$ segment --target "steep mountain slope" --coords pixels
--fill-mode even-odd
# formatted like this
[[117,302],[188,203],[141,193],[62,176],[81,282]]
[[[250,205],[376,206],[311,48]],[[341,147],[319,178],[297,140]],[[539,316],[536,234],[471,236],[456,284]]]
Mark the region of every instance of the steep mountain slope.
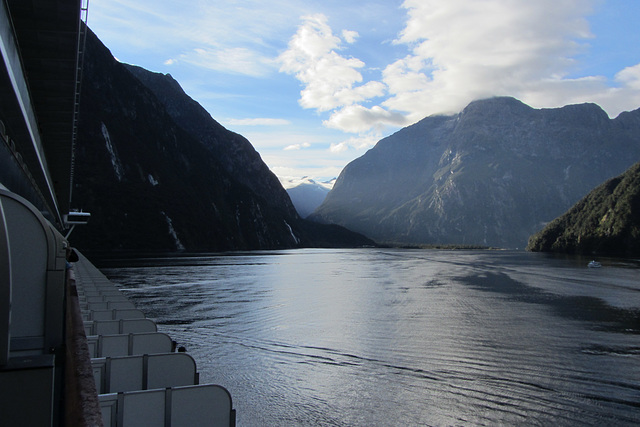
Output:
[[179,126],[190,134],[217,158],[219,159],[224,169],[238,181],[256,193],[262,195],[266,202],[279,209],[284,209],[287,215],[294,216],[295,210],[289,198],[284,191],[277,177],[271,172],[248,140],[241,135],[231,132],[215,121],[203,107],[187,95],[176,81],[169,75],[151,72],[140,67],[122,64],[130,71],[148,88],[153,92],[164,106],[167,112]]
[[531,237],[527,249],[534,251],[609,255],[640,256],[640,162],[621,175],[606,182],[595,189],[563,215],[551,222],[541,231]]
[[513,98],[502,97],[473,102],[457,115],[428,117],[378,142],[374,148],[347,165],[322,205],[309,217],[313,220],[339,224],[367,235],[375,240],[409,243],[475,244],[515,248],[525,248],[529,236],[545,224],[565,211],[599,183],[622,172],[640,158],[640,110],[622,114],[612,121],[601,108],[593,104],[572,105],[555,109],[534,109]]
[[[90,225],[77,228],[71,237],[73,244],[84,250],[171,251],[208,251],[246,249],[285,248],[316,245],[317,226],[299,219],[285,191],[248,142],[240,136],[226,130],[214,121],[168,77],[137,70],[133,74],[131,68],[117,62],[92,32],[87,39],[78,140],[76,148],[72,206],[92,212]],[[321,245],[346,245],[369,244],[369,240],[333,226],[322,238]],[[152,90],[139,79],[144,75]]]

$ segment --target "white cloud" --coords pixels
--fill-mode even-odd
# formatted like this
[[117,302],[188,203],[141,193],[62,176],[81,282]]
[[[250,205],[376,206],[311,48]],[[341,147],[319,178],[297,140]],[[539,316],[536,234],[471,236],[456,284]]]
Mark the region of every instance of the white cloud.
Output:
[[342,36],[345,41],[350,44],[356,43],[355,42],[359,36],[359,33],[355,31],[347,30],[343,30],[342,32]]
[[[358,86],[364,79],[358,70],[366,65],[357,58],[347,58],[336,52],[342,49],[341,39],[334,35],[328,24],[327,17],[321,14],[303,17],[303,22],[298,29],[297,33],[291,38],[287,50],[279,56],[278,60],[281,64],[281,71],[295,75],[298,80],[304,84],[299,102],[302,107],[315,109],[321,112],[364,101],[384,94],[385,86],[380,82],[372,81]],[[355,32],[342,32],[347,41],[355,39]]]
[[581,0],[542,0],[534,2],[523,2],[515,0],[487,0],[479,2],[460,0],[439,1],[405,0],[403,7],[407,9],[408,21],[397,43],[405,44],[412,49],[411,54],[386,67],[383,79],[392,95],[383,106],[407,112],[416,119],[432,113],[458,111],[474,99],[499,95],[517,96],[544,89],[549,80],[562,81],[570,86],[572,80],[563,81],[573,63],[572,57],[584,47],[580,43],[591,37],[585,16],[591,11],[592,2]]
[[242,126],[282,126],[292,124],[289,120],[284,119],[264,118],[247,118],[243,119],[230,119],[226,121],[229,125]]
[[177,63],[177,60],[171,58],[164,61],[164,65],[165,65],[169,66],[174,64]]
[[351,149],[361,150],[368,149],[374,146],[380,138],[380,134],[375,133],[371,133],[365,135],[356,137],[352,137],[346,140],[336,143],[332,143],[330,146],[329,151],[333,153],[341,153]]
[[312,145],[310,143],[306,142],[302,143],[293,144],[289,145],[284,148],[285,151],[295,150],[299,150],[303,148],[308,148]]
[[334,112],[329,119],[323,122],[325,126],[353,133],[363,133],[373,129],[380,131],[387,126],[401,127],[408,124],[405,117],[402,114],[390,112],[379,106],[369,108],[359,105],[350,105]]
[[628,88],[636,90],[640,90],[640,63],[634,66],[628,67],[617,73],[615,77],[617,81],[621,83]]
[[341,141],[343,142],[335,143],[331,143],[330,148],[330,152],[333,153],[341,153],[347,151],[349,148],[349,144],[345,141]]
[[[473,100],[502,95],[515,97],[535,107],[555,107],[573,103],[596,102],[612,116],[640,105],[640,64],[621,70],[612,82],[603,76],[572,76],[579,68],[578,56],[589,49],[589,42],[593,37],[587,19],[599,0],[540,0],[532,3],[519,0],[486,0],[470,2],[466,0],[405,0],[402,6],[407,12],[406,25],[394,43],[399,48],[405,47],[407,53],[391,59],[379,79],[366,81],[363,77],[367,65],[359,59],[342,55],[341,39],[334,35],[324,15],[307,16],[289,43],[289,48],[280,58],[282,71],[295,75],[304,85],[299,102],[301,106],[331,113],[323,123],[327,127],[361,135],[371,131],[379,132],[386,127],[404,126],[431,114],[456,113]],[[360,34],[344,30],[340,33],[345,43],[354,43]],[[340,152],[351,147],[347,142],[332,144],[332,152]],[[373,98],[387,97],[375,106],[367,105]]]
[[626,109],[636,108],[640,99],[638,69],[630,67],[620,72],[615,78],[621,87],[613,87],[614,83],[601,76],[568,77],[576,65],[576,55],[588,48],[587,41],[593,38],[586,19],[595,4],[595,0],[542,0],[534,2],[523,2],[516,0],[488,0],[473,2],[462,0],[405,0],[403,7],[407,9],[408,19],[405,28],[396,42],[411,49],[411,54],[387,66],[383,73],[383,79],[391,96],[381,105],[386,108],[406,112],[412,122],[434,113],[451,113],[459,111],[472,100],[499,95],[514,96],[535,107],[553,107],[582,102],[598,102],[612,117]]

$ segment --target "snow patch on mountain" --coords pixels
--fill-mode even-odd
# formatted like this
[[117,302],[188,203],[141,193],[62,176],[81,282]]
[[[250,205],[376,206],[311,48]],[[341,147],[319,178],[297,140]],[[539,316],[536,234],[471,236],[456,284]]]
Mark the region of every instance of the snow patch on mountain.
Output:
[[286,190],[299,215],[304,218],[311,214],[317,207],[321,205],[329,192],[333,188],[336,178],[323,182],[315,180],[307,176],[301,178],[287,177],[281,177],[280,180],[283,186]]
[[296,187],[303,184],[317,185],[328,190],[331,190],[336,180],[336,177],[326,181],[319,181],[315,180],[308,176],[302,177],[278,177],[281,183],[285,190]]

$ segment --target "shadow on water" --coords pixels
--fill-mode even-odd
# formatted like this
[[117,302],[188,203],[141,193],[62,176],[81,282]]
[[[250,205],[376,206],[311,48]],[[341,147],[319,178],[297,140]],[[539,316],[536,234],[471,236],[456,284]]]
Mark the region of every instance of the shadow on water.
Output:
[[471,287],[482,291],[495,292],[507,295],[514,300],[527,303],[546,305],[557,315],[570,319],[597,324],[596,329],[612,332],[640,334],[640,310],[626,309],[612,306],[599,298],[588,296],[569,296],[553,294],[524,284],[513,279],[504,273],[485,272],[474,276],[463,276],[458,278],[459,281]]
[[[274,257],[294,253],[294,250],[256,250],[252,251],[234,251],[214,253],[193,253],[189,252],[155,253],[140,253],[134,252],[128,253],[82,252],[99,268],[166,267],[164,266],[197,267],[212,265],[268,265],[268,261],[262,261],[260,257]],[[247,262],[248,259],[256,259],[259,261]]]

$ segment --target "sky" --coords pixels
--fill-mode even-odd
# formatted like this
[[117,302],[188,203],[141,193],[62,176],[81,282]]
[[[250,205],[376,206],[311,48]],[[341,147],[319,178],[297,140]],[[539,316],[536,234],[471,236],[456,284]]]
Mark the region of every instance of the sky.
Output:
[[134,0],[89,0],[88,24],[119,61],[141,66],[151,71],[171,74],[191,97],[200,103],[221,125],[248,138],[272,171],[282,179],[307,176],[321,181],[337,177],[344,166],[370,149],[377,141],[429,115],[459,113],[470,101],[496,96],[512,96],[535,108],[550,108],[589,101],[600,105],[611,117],[640,107],[640,1],[636,0],[322,0]]

